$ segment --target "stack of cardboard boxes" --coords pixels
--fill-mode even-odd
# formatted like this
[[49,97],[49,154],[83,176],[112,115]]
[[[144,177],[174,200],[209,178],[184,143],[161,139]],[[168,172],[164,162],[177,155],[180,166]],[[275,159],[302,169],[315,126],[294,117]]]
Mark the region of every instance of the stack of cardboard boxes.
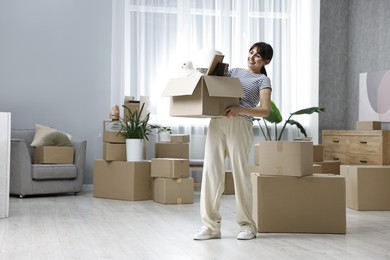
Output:
[[[103,160],[94,160],[94,189],[93,191],[94,197],[134,201],[143,200],[152,200],[152,195],[151,162],[147,160],[143,161],[131,162],[126,162],[126,150],[125,137],[119,134],[120,126],[118,121],[103,121]],[[135,101],[126,97],[123,105],[128,106],[132,111],[140,109],[140,101]]]
[[189,144],[190,140],[189,135],[177,134],[171,134],[169,142],[159,142],[155,144],[155,157],[151,161],[151,175],[153,178],[153,201],[165,204],[180,204],[193,203],[194,199],[194,182],[193,178],[189,177],[190,168],[189,167]]
[[[356,210],[373,211],[386,211],[390,210],[390,165],[341,165],[340,174],[346,178],[346,207]],[[356,130],[361,131],[381,130],[381,122],[377,121],[358,121],[356,124]],[[385,142],[382,146],[390,146],[390,143]]]
[[126,161],[126,140],[124,136],[118,133],[121,127],[119,121],[110,121],[106,120],[108,121],[103,121],[103,159],[106,161]]
[[255,146],[255,164],[252,169],[253,194],[254,202],[253,215],[259,232],[295,232],[318,233],[346,233],[345,185],[345,179],[341,176],[330,174],[313,174],[313,142],[297,141],[265,141]]

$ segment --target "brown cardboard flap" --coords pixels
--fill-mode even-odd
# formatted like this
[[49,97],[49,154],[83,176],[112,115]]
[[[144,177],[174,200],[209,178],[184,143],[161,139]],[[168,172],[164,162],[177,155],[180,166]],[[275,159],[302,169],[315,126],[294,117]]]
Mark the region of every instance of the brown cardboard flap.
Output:
[[240,82],[238,78],[231,77],[209,76],[204,76],[204,80],[206,84],[206,86],[210,96],[225,97],[244,97],[244,93],[242,89],[243,88],[230,87],[234,84],[235,85],[240,85]]
[[162,93],[162,96],[176,96],[191,95],[194,91],[196,87],[202,76],[202,74],[198,73],[194,73],[184,77],[174,78],[170,79],[166,87]]
[[209,66],[208,70],[206,74],[207,75],[214,75],[215,73],[215,71],[219,62],[222,62],[224,58],[224,55],[215,55],[214,59],[213,60]]

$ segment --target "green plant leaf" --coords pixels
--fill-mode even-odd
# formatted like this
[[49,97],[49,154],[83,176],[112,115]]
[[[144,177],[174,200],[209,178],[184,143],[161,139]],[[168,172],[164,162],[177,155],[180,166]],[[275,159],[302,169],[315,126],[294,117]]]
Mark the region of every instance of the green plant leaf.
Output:
[[324,112],[325,110],[325,108],[315,107],[311,107],[303,109],[302,109],[295,112],[290,115],[297,115],[308,114]]
[[146,118],[141,119],[141,115],[145,105],[144,102],[139,110],[132,111],[127,107],[125,105],[121,105],[128,111],[128,115],[124,118],[120,118],[121,125],[121,129],[118,132],[125,136],[125,138],[130,139],[144,139],[149,140],[148,137],[152,132],[152,126],[148,124],[149,119],[150,117],[150,113],[149,113],[144,117]]
[[291,125],[296,125],[302,134],[306,137],[307,137],[307,134],[303,126],[298,122],[294,120],[291,119],[286,122]]
[[[311,107],[299,110],[293,113],[291,113],[287,120],[284,123],[279,134],[278,133],[278,129],[277,124],[281,122],[282,122],[283,119],[281,115],[279,110],[273,101],[271,101],[270,106],[270,114],[267,118],[263,118],[263,122],[266,128],[267,132],[267,133],[262,129],[262,133],[266,141],[267,139],[272,140],[269,131],[266,121],[267,122],[273,123],[275,131],[275,140],[281,140],[281,138],[287,125],[287,124],[294,125],[296,126],[305,137],[307,137],[307,134],[303,126],[297,121],[291,119],[292,116],[305,114],[310,115],[310,114],[324,112],[326,108],[315,107]],[[261,117],[252,119],[258,121],[259,126],[261,127],[260,122]]]
[[281,115],[279,110],[273,101],[271,101],[270,106],[270,113],[268,117],[264,118],[266,120],[271,123],[276,123],[276,124],[280,123],[283,119]]

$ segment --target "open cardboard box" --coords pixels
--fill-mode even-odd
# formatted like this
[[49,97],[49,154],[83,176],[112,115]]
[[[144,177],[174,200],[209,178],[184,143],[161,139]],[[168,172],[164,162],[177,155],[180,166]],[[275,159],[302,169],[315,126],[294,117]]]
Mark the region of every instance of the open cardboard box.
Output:
[[219,76],[212,76],[219,62],[222,62],[223,55],[216,55],[208,68],[206,75],[196,72],[183,77],[174,78],[170,79],[161,96],[171,97],[170,110],[170,116],[193,117],[212,117],[225,116],[225,109],[230,106],[239,106],[239,98],[244,96],[241,84],[238,78]]
[[244,94],[239,79],[231,77],[209,76],[205,76],[199,73],[194,73],[187,76],[170,79],[162,95],[162,96],[171,97],[170,110],[170,116],[195,117],[208,117],[225,116],[225,109],[230,106],[239,106],[239,98],[244,96]]

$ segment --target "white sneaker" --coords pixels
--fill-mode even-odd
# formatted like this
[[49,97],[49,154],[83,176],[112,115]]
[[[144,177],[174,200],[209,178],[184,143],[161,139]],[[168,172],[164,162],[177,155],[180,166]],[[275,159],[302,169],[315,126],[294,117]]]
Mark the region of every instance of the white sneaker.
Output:
[[245,229],[243,230],[241,230],[237,236],[237,239],[240,240],[250,240],[256,238],[256,236],[251,230]]
[[214,231],[206,227],[202,227],[200,230],[195,233],[193,239],[196,240],[202,240],[217,239],[221,238],[221,234],[220,231]]

